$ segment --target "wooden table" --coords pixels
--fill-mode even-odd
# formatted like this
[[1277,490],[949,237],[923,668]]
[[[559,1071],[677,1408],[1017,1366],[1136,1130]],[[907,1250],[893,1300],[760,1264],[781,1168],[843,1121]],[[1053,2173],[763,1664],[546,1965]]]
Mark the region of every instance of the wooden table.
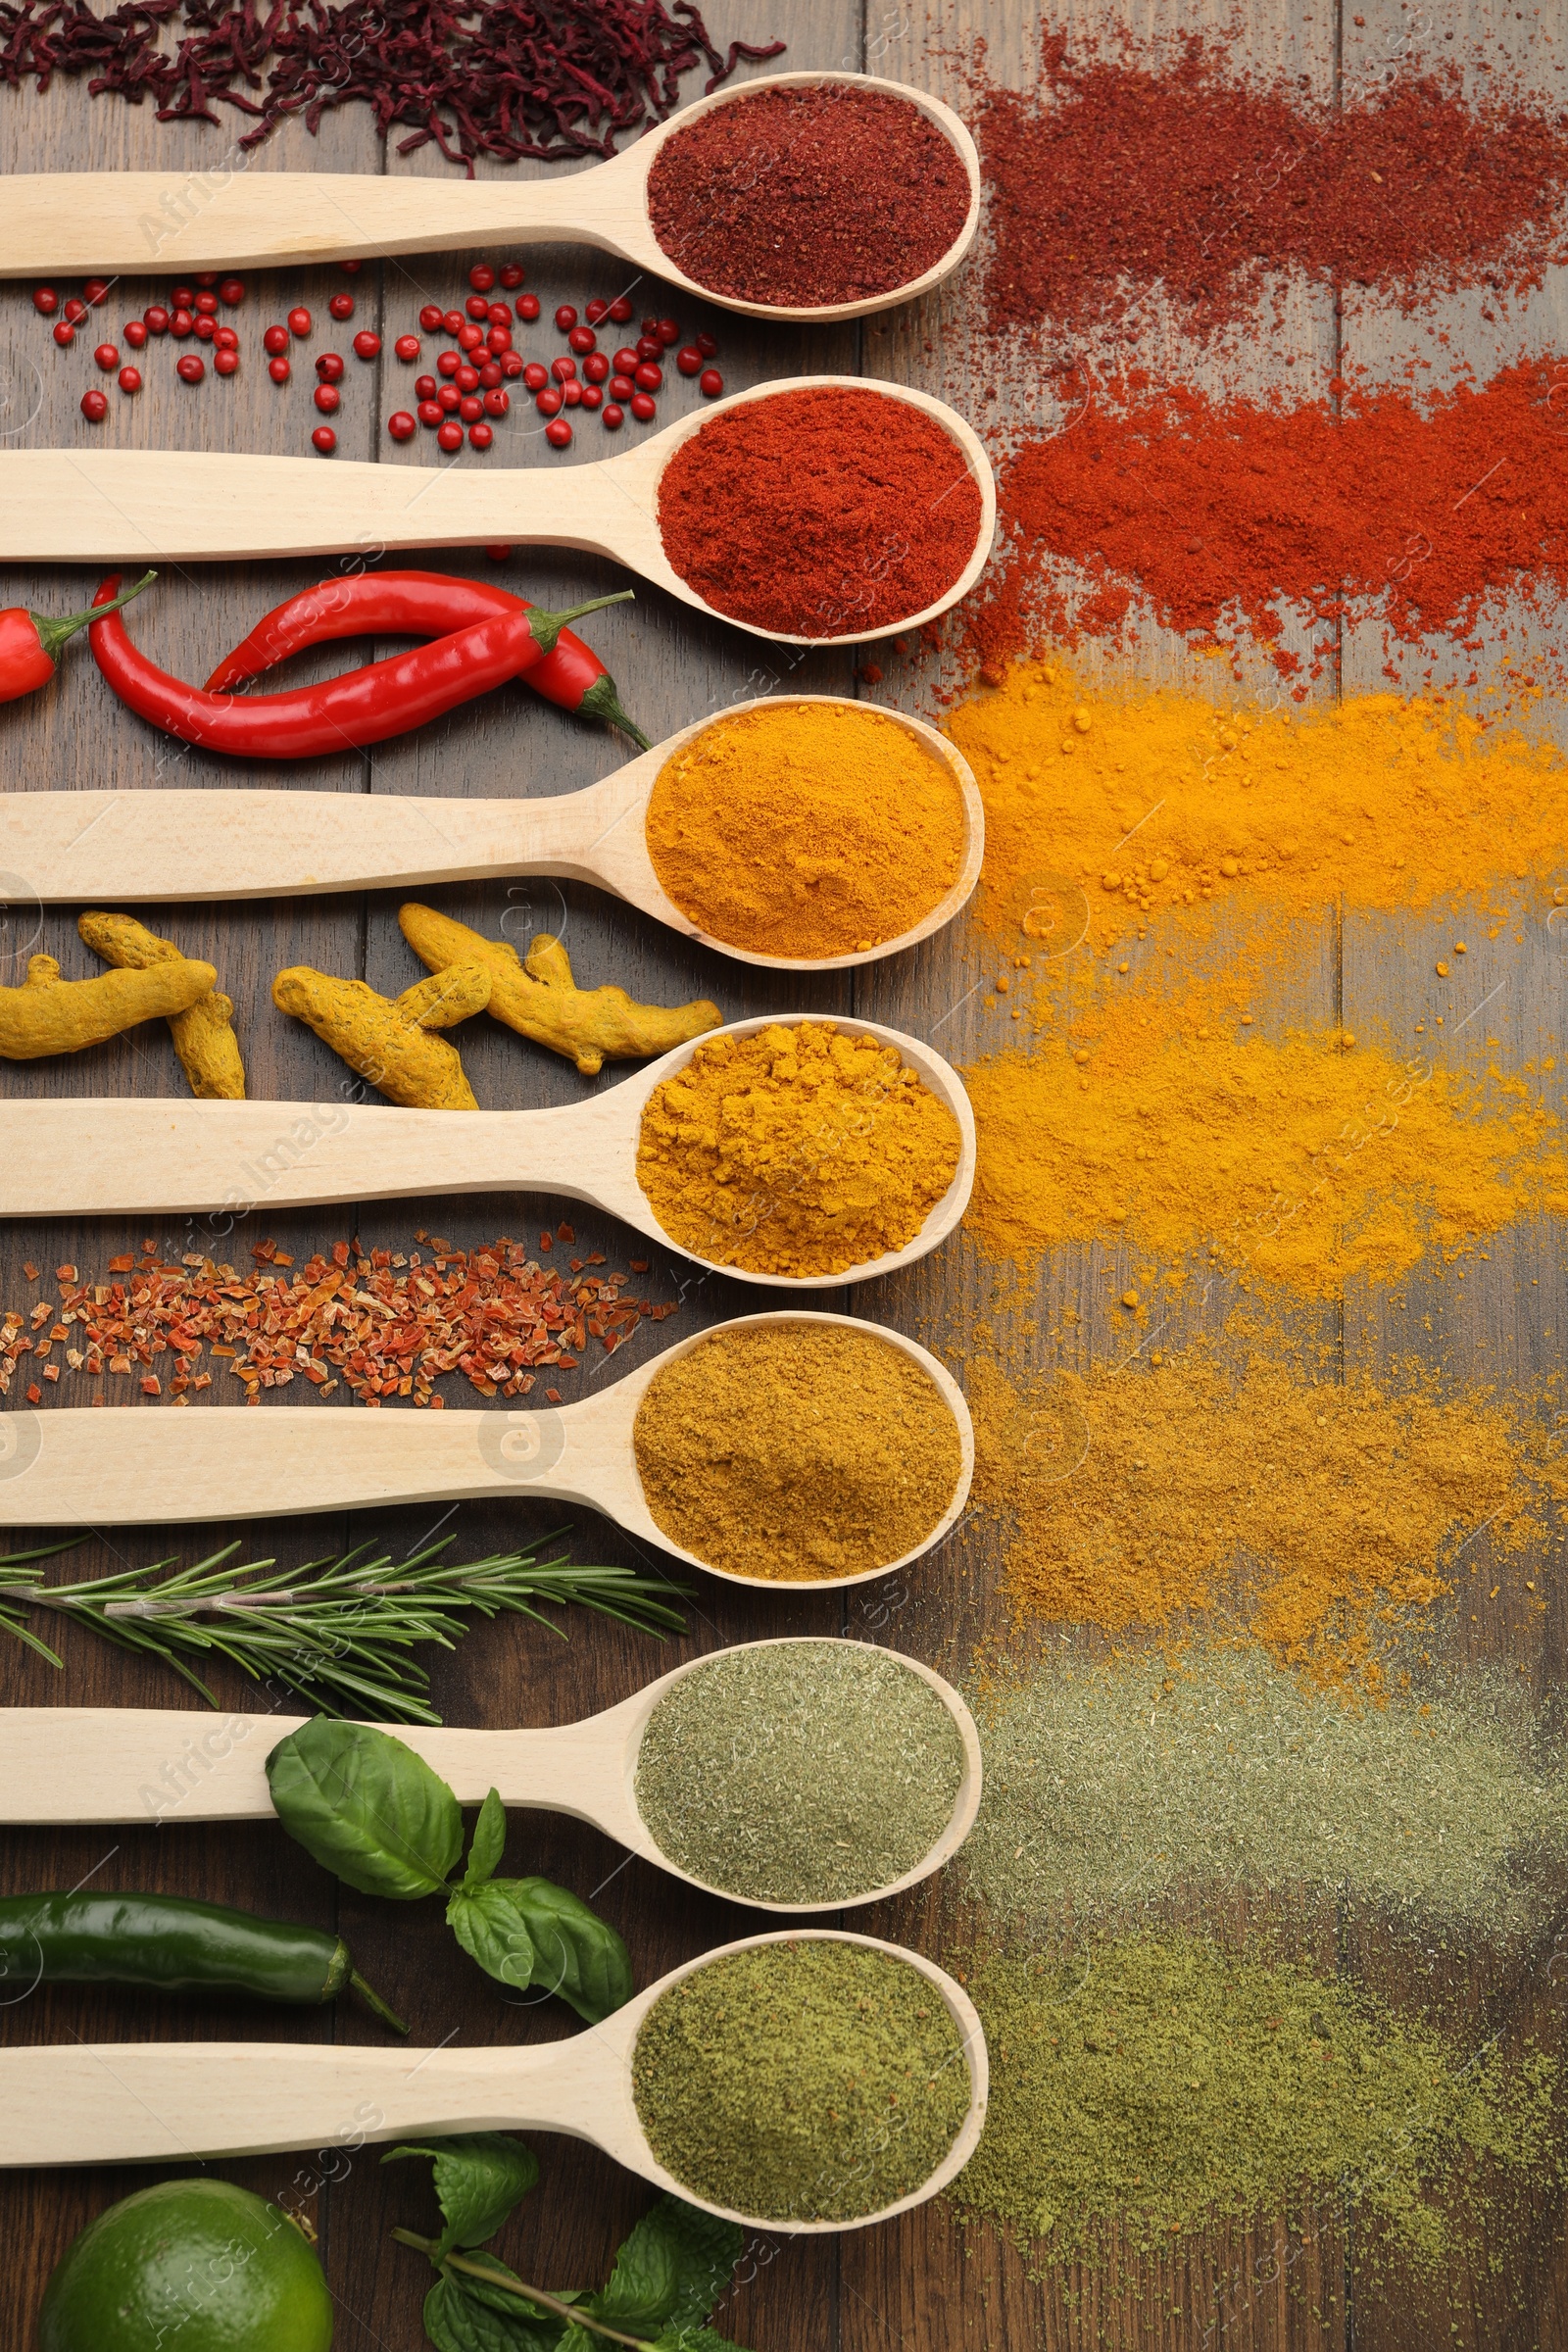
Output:
[[[749,2249],[721,2328],[758,2352],[1025,2352],[1036,2346],[1424,2347],[1568,2344],[1560,2191],[1542,2185],[1518,2215],[1525,2260],[1407,2297],[1380,2289],[1332,2199],[1248,2230],[1218,2230],[1116,2288],[1098,2277],[1032,2283],[1023,2258],[934,2205],[893,2227],[808,2243],[767,2236]],[[414,463],[383,430],[411,388],[390,348],[425,300],[461,301],[468,256],[251,280],[239,375],[185,388],[166,343],[141,355],[148,388],[95,432],[76,414],[91,352],[57,353],[22,287],[0,290],[0,366],[22,442],[305,452],[315,416],[310,355],[373,324],[387,347],[373,370],[349,357],[338,439],[343,455]],[[616,1700],[679,1658],[757,1633],[844,1632],[894,1642],[960,1677],[980,1637],[1003,1630],[988,1534],[972,1527],[906,1582],[811,1599],[743,1593],[705,1581],[684,1639],[666,1644],[580,1616],[559,1637],[515,1622],[480,1630],[435,1670],[436,1700],[449,1723],[559,1723]],[[378,1906],[338,1888],[276,1830],[208,1831],[172,1820],[165,1828],[3,1837],[5,1886],[145,1886],[342,1927],[365,1970],[427,2042],[528,2041],[572,2030],[564,2011],[514,2003],[456,1952],[433,1905]],[[730,1018],[773,1008],[862,1014],[931,1037],[956,1061],[997,1035],[974,993],[991,957],[964,923],[891,967],[794,987],[701,952],[590,890],[522,882],[427,894],[490,933],[563,932],[580,978],[669,1003],[710,995]],[[236,1003],[253,1096],[312,1100],[345,1075],[326,1048],[270,1006],[271,975],[301,961],[396,993],[418,976],[388,896],[161,911],[153,921],[215,965]],[[727,386],[827,368],[924,385],[991,430],[1039,414],[1025,367],[971,360],[963,332],[979,289],[971,267],[925,306],[848,329],[762,328],[636,287],[634,303],[715,332]],[[376,2150],[345,2146],[220,2169],[311,2215],[337,2302],[343,2352],[417,2348],[423,2268],[387,2233],[434,2215],[424,2168],[379,2169]],[[356,1230],[368,1247],[407,1248],[421,1224],[461,1247],[556,1223],[561,1203],[499,1197],[341,1215],[256,1213],[227,1236],[114,1220],[0,1232],[0,1307],[47,1298],[57,1262],[93,1268],[152,1238],[166,1259],[205,1246],[242,1265],[265,1237],[297,1259]],[[993,74],[1025,86],[1034,75],[1041,13],[1076,30],[1100,12],[969,0],[866,10],[858,0],[790,0],[787,8],[711,11],[715,34],[787,32],[787,67],[866,66],[965,103],[954,61],[982,29]],[[1563,1327],[1563,1274],[1541,1234],[1506,1237],[1463,1289],[1425,1282],[1349,1303],[1336,1325],[1347,1366],[1415,1345],[1494,1379],[1528,1375],[1555,1353]],[[374,754],[288,771],[300,791],[474,794],[569,790],[610,771],[618,744],[513,689]],[[790,658],[641,589],[636,606],[596,615],[587,630],[654,739],[729,701],[782,688],[863,693],[848,653]],[[186,786],[197,824],[202,788],[238,780],[232,766],[169,743],[122,712],[79,646],[51,693],[0,710],[6,789]],[[1059,1360],[1102,1352],[1127,1270],[1111,1249],[1058,1254],[1034,1293],[986,1273],[963,1239],[898,1281],[856,1292],[853,1306],[961,1356],[974,1324],[1075,1303],[1082,1315]],[[1434,1991],[1461,2031],[1559,2035],[1551,1942],[1504,1970],[1478,1953],[1430,1964],[1344,1907],[1273,1908],[1296,1945],[1395,1996]],[[693,1896],[572,1823],[514,1816],[504,1869],[547,1873],[591,1897],[627,1936],[640,1981],[749,1927],[755,1914]],[[1524,23],[1487,0],[1395,47],[1413,21],[1392,0],[1365,0],[1361,15],[1256,0],[1243,12],[1240,52],[1264,70],[1299,73],[1320,95],[1385,53],[1416,62],[1505,53]],[[213,168],[228,137],[154,120],[74,86],[0,102],[0,169]],[[646,2193],[581,2145],[541,2142],[543,2180],[499,2245],[520,2275],[547,2285],[597,2283]],[[285,2014],[63,1989],[13,2008],[3,2030],[20,2037],[378,2037],[360,2012]],[[1431,958],[1430,924],[1392,925],[1326,916],[1291,986],[1293,1011],[1356,1026],[1358,1009],[1408,1028]],[[325,565],[172,569],[132,613],[135,637],[180,674],[200,678],[269,607]],[[0,2175],[6,2246],[0,2341],[23,2345],[50,2266],[89,2217],[156,2173]],[[105,1531],[70,1559],[74,1574],[243,1541],[286,1569],[370,1536],[399,1554],[431,1531],[425,1514],[146,1535]],[[1347,350],[1368,358],[1425,330],[1297,288],[1251,358],[1258,381],[1318,391]],[[180,1704],[175,1679],[65,1631],[63,1676],[6,1642],[0,1657],[11,1703]],[[3,1067],[5,1094],[177,1094],[183,1080],[158,1025],[71,1062]],[[1487,967],[1511,982],[1473,1036],[1520,1061],[1561,1027],[1549,941],[1505,937]],[[481,1020],[462,1032],[464,1060],[486,1105],[571,1102],[585,1088],[570,1066]],[[400,161],[358,109],[273,137],[248,167],[444,173],[433,149]],[[561,606],[625,583],[607,566],[562,556],[520,557],[496,573],[475,551],[430,559]],[[631,1356],[755,1304],[754,1292],[657,1258],[645,1286],[679,1310]],[[942,1953],[962,1931],[952,1889],[936,1885],[855,1922]],[[1546,1688],[1558,1675],[1565,1624],[1557,1596],[1543,1613],[1477,1638]],[[564,248],[519,254],[544,307],[621,291],[606,265]],[[33,919],[20,903],[0,943],[13,981],[29,946],[57,953],[69,977],[98,969],[64,909]],[[548,1511],[466,1505],[443,1524],[466,1557],[550,1530]],[[486,462],[553,466],[569,503],[572,466],[605,446],[590,420],[567,458],[547,452],[519,401]],[[259,330],[300,300],[318,319],[286,392],[267,380]],[[91,574],[9,573],[0,601],[64,612],[89,601]],[[876,698],[928,713],[955,662],[892,664]],[[1381,684],[1375,635],[1346,626],[1324,695]],[[573,1209],[578,1250],[642,1256],[635,1236]],[[590,1519],[571,1533],[579,1558],[631,1557],[614,1531]],[[106,331],[170,288],[162,275],[110,295]],[[1561,348],[1561,284],[1548,279],[1535,348]],[[1158,675],[1197,677],[1185,649],[1169,640],[1145,649]],[[345,330],[325,319],[327,295],[352,283],[359,309]],[[254,1704],[253,1686],[219,1675],[225,1702]],[[550,357],[560,345],[544,328],[518,340]]]

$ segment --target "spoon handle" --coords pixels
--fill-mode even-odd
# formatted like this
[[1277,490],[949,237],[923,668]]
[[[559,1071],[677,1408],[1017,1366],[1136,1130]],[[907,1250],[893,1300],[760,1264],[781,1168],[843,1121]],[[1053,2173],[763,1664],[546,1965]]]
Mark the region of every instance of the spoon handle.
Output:
[[[270,1820],[275,1818],[265,1770],[270,1751],[308,1720],[302,1716],[200,1713],[191,1709],[83,1708],[0,1709],[0,1822],[20,1826]],[[633,1825],[622,1789],[625,1729],[613,1710],[612,1719],[595,1718],[554,1729],[478,1730],[438,1726],[383,1726],[439,1773],[464,1804],[478,1804],[493,1787],[509,1808],[560,1810],[623,1838]]]
[[172,2161],[312,2148],[348,2150],[412,2133],[551,2129],[589,2138],[595,2104],[615,2082],[622,2064],[602,2034],[582,2034],[558,2043],[485,2050],[197,2041],[13,2047],[0,2051],[0,2111],[6,2115],[0,2166]]
[[220,167],[178,180],[164,172],[37,173],[0,177],[0,216],[7,222],[0,277],[25,277],[98,270],[169,275],[188,269],[305,264],[548,238],[585,238],[612,249],[613,215],[638,199],[628,189],[617,204],[605,202],[622,182],[590,174],[591,196],[579,173],[564,179],[466,181],[234,170]]
[[[605,882],[603,844],[640,808],[646,790],[642,762],[635,760],[596,786],[552,798],[473,800],[266,789],[190,791],[30,792],[0,796],[0,857],[10,903],[144,905],[388,888],[423,888],[446,882],[528,873]],[[521,953],[527,934],[512,940]]]
[[492,470],[456,465],[435,470],[403,465],[193,452],[19,450],[0,456],[0,562],[136,564],[315,556],[353,549],[395,550],[522,541],[577,549],[669,577],[652,514],[646,447],[571,468],[569,481],[544,466]]

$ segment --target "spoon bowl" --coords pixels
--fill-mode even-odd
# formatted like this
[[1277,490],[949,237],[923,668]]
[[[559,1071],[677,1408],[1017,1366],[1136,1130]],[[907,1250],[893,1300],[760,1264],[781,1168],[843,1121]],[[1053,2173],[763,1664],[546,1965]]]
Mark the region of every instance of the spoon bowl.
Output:
[[[808,71],[756,78],[696,101],[612,158],[588,171],[545,178],[458,181],[307,172],[198,173],[176,190],[167,172],[36,173],[0,177],[0,214],[6,220],[0,278],[109,271],[175,273],[194,269],[303,265],[532,241],[585,243],[734,313],[806,321],[848,319],[884,310],[925,294],[955,270],[971,247],[980,218],[980,163],[973,139],[955,111],[920,90],[873,75]],[[664,143],[703,116],[772,90],[838,84],[905,99],[937,125],[962,163],[971,191],[964,222],[947,253],[920,276],[883,293],[839,305],[798,309],[726,297],[686,276],[657,240],[648,209],[648,175]]]
[[[495,470],[463,464],[428,469],[389,464],[184,452],[24,449],[0,453],[0,562],[81,564],[237,560],[494,544],[564,546],[616,561],[699,612],[771,642],[817,647],[862,642],[865,623],[822,636],[766,629],[717,611],[680,576],[666,556],[658,518],[659,482],[676,452],[714,418],[753,402],[806,390],[847,388],[842,376],[808,375],[762,384],[677,418],[642,444],[560,473],[546,466]],[[951,585],[920,610],[876,624],[877,636],[916,629],[961,601],[984,568],[995,532],[996,493],[989,458],[970,426],[948,405],[915,388],[857,378],[851,387],[921,410],[944,428],[980,492],[981,514],[973,552]]]
[[[657,2186],[723,2219],[815,2235],[866,2226],[921,2204],[954,2180],[979,2140],[988,2098],[988,2064],[982,2023],[966,1993],[945,1971],[916,1951],[837,1930],[798,1928],[729,1943],[676,1968],[596,2027],[558,2042],[469,2050],[199,2041],[16,2047],[0,2050],[0,2106],[7,2118],[0,2167],[177,2162],[489,2131],[557,2132],[587,2140]],[[962,2040],[970,2096],[963,2124],[942,2162],[916,2189],[876,2212],[845,2221],[780,2221],[710,2202],[681,2183],[659,2163],[636,2112],[631,2066],[640,2029],[662,1995],[706,1965],[757,1947],[808,1940],[835,1941],[879,1952],[918,1972],[942,1999]]]
[[[678,1343],[600,1394],[560,1408],[361,1413],[315,1406],[211,1406],[179,1414],[107,1412],[91,1407],[58,1407],[30,1416],[29,1444],[12,1449],[13,1474],[0,1484],[0,1527],[66,1528],[107,1524],[159,1526],[376,1507],[532,1497],[597,1510],[633,1536],[720,1580],[779,1594],[846,1588],[902,1572],[941,1543],[962,1515],[974,1472],[974,1429],[963,1394],[940,1360],[903,1333],[849,1317],[790,1311],[736,1319]],[[918,1545],[896,1558],[843,1577],[782,1580],[716,1567],[675,1544],[647,1508],[632,1439],[638,1407],[661,1371],[716,1335],[797,1323],[871,1334],[915,1361],[937,1388],[954,1417],[961,1453],[958,1480],[943,1515]]]
[[[671,1876],[705,1892],[777,1914],[807,1915],[886,1900],[931,1876],[953,1857],[972,1830],[982,1794],[982,1761],[977,1727],[961,1695],[935,1670],[900,1652],[880,1651],[921,1678],[941,1698],[962,1740],[966,1764],[950,1819],[935,1843],[913,1867],[883,1886],[817,1904],[762,1901],[696,1877],[665,1855],[641,1814],[635,1789],[641,1743],[656,1707],[684,1679],[721,1659],[820,1638],[787,1637],[710,1652],[662,1675],[633,1696],[593,1717],[555,1729],[473,1730],[439,1726],[384,1726],[446,1780],[464,1805],[479,1804],[493,1788],[510,1809],[557,1811],[587,1823]],[[272,1746],[304,1726],[306,1717],[224,1715],[210,1722],[190,1709],[10,1708],[0,1712],[0,1822],[28,1826],[274,1820],[265,1766]]]
[[901,1249],[829,1274],[789,1276],[744,1270],[680,1246],[661,1225],[636,1176],[637,1146],[644,1109],[655,1090],[716,1037],[745,1038],[808,1017],[763,1015],[728,1025],[675,1049],[597,1097],[548,1109],[456,1112],[365,1104],[134,1099],[14,1101],[0,1105],[0,1216],[217,1213],[232,1217],[254,1209],[509,1190],[548,1192],[596,1204],[661,1245],[717,1272],[789,1292],[859,1283],[898,1271],[928,1253],[958,1225],[972,1190],[977,1152],[972,1112],[960,1077],[934,1049],[900,1032],[867,1021],[834,1016],[840,1034],[889,1045],[950,1110],[960,1132],[956,1175],[914,1238]]
[[30,792],[0,796],[0,850],[27,895],[43,904],[153,905],[400,888],[530,874],[588,883],[607,890],[678,932],[735,960],[790,972],[850,968],[905,953],[946,926],[969,900],[979,876],[984,853],[984,808],[971,769],[956,749],[930,725],[898,711],[875,708],[946,765],[961,796],[965,836],[959,874],[918,924],[868,949],[827,957],[782,957],[743,949],[700,928],[665,893],[649,855],[645,821],[654,785],[668,760],[714,725],[781,703],[865,709],[839,697],[794,695],[736,704],[695,722],[585,790],[541,800],[474,800],[214,788],[201,795],[201,826],[193,828],[189,791],[156,789],[74,793]]

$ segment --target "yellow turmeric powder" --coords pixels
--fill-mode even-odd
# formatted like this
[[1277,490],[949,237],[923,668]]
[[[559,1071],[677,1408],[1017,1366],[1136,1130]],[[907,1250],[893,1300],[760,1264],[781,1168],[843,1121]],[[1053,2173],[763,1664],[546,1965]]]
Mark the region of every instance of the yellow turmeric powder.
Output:
[[463,1110],[479,1107],[455,1048],[431,1032],[453,1026],[485,1007],[490,994],[491,976],[485,965],[458,964],[412,987],[396,1000],[385,999],[363,982],[338,978],[307,967],[289,967],[276,975],[271,998],[279,1009],[303,1020],[361,1076],[399,1105]]
[[1105,946],[1150,916],[1248,894],[1285,911],[1306,913],[1334,901],[1367,909],[1415,909],[1503,884],[1514,892],[1555,875],[1568,854],[1568,760],[1511,728],[1484,725],[1459,703],[1379,696],[1349,699],[1328,711],[1296,713],[1223,709],[1185,692],[1134,687],[1104,698],[1089,691],[1064,663],[1018,665],[1002,686],[956,709],[947,729],[974,771],[987,813],[980,914],[994,937],[1014,937],[1039,876],[1059,873],[1086,892],[1093,944]]
[[29,957],[25,984],[16,988],[0,988],[0,1058],[26,1059],[81,1051],[149,1019],[182,1013],[213,990],[218,975],[211,964],[181,958],[143,970],[113,970],[85,980],[64,982],[57,958],[42,953]]
[[1315,1382],[1259,1356],[1236,1376],[1201,1343],[1155,1368],[1097,1367],[1085,1375],[1036,1373],[1015,1381],[985,1361],[970,1367],[965,1383],[976,1424],[975,1507],[1006,1528],[1004,1585],[1017,1626],[1079,1623],[1118,1636],[1133,1628],[1164,1628],[1199,1611],[1219,1610],[1283,1661],[1305,1665],[1321,1681],[1378,1680],[1374,1631],[1387,1612],[1428,1608],[1450,1591],[1446,1568],[1459,1546],[1486,1525],[1494,1557],[1536,1554],[1548,1539],[1544,1502],[1568,1495],[1568,1481],[1524,1403],[1481,1393],[1442,1396],[1430,1381],[1400,1394],[1360,1375]]
[[777,701],[716,719],[670,756],[656,780],[646,817],[646,842],[659,881],[681,911],[710,937],[754,954],[804,958],[833,957],[868,950],[910,930],[932,911],[959,877],[966,839],[964,804],[952,767],[900,720],[870,707],[825,701]]
[[967,1221],[991,1253],[1024,1262],[1059,1244],[1121,1237],[1172,1262],[1205,1247],[1226,1265],[1312,1296],[1334,1296],[1352,1275],[1392,1282],[1429,1254],[1457,1258],[1512,1221],[1530,1214],[1568,1215],[1568,1156],[1560,1117],[1520,1078],[1494,1068],[1482,1082],[1367,1045],[1348,1044],[1346,1032],[1289,1033],[1274,1043],[1240,1025],[1220,984],[1174,1001],[1137,995],[1119,996],[1084,1014],[1069,1031],[1042,1032],[1030,1054],[997,1054],[963,1072],[977,1124],[977,1176]]
[[481,964],[491,973],[489,1011],[518,1033],[573,1059],[581,1075],[597,1076],[606,1058],[655,1057],[720,1024],[717,1005],[699,1000],[674,1009],[638,1004],[616,986],[588,991],[576,988],[565,947],[548,933],[535,936],[523,960],[510,944],[492,941],[454,919],[416,902],[400,907],[399,924],[413,950],[433,973],[461,961]]
[[683,1069],[654,1090],[643,1114],[637,1157],[638,1179],[662,1226],[677,1243],[703,1257],[749,1271],[796,1277],[832,1275],[901,1249],[914,1239],[957,1171],[959,1136],[956,1119],[889,1046],[842,1032],[831,1022],[772,1024],[742,1040],[726,1034],[699,1047]]
[[[233,1031],[233,1002],[216,988],[185,1010],[169,1017],[169,1029],[195,1098],[240,1100],[245,1097],[245,1076],[238,1044]],[[122,968],[146,969],[157,963],[184,960],[175,943],[156,935],[129,915],[93,911],[77,917],[78,935],[107,962]]]

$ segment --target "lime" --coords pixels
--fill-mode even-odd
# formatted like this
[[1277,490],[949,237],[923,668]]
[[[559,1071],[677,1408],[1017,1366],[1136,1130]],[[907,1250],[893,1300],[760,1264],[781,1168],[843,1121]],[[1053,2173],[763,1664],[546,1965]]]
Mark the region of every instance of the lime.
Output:
[[244,2189],[214,2178],[165,2182],[135,2193],[99,2215],[68,2248],[46,2285],[38,2321],[38,2352],[328,2352],[332,2336],[331,2301],[319,2264],[299,2230],[277,2207]]

